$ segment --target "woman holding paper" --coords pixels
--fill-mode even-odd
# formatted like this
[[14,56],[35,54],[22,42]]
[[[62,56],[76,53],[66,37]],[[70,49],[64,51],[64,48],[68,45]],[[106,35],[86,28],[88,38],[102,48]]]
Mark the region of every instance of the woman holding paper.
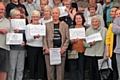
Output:
[[[11,23],[11,32],[14,33],[19,34],[19,33],[23,35],[23,41],[20,45],[16,44],[12,45],[14,44],[10,44],[10,66],[11,66],[9,71],[8,74],[8,80],[14,80],[14,79],[18,80],[22,80],[23,76],[24,65],[25,55],[25,40],[26,42],[25,37],[25,33],[24,35],[25,30],[20,30],[17,28],[15,26],[15,29],[12,25],[15,25],[15,23],[13,24]],[[20,19],[21,19],[21,15],[19,10],[16,8],[14,10],[13,8],[10,12],[11,21],[13,19],[17,19],[15,20]]]
[[[84,54],[85,48],[82,43],[83,39],[73,39],[71,40],[72,46],[72,50],[76,50],[78,53],[78,58],[76,59],[69,59],[70,74],[70,80],[84,80],[84,76],[85,66],[85,61]],[[85,21],[85,20],[82,14],[81,13],[77,13],[74,18],[74,24],[75,24],[74,28],[84,28],[85,29],[83,25],[83,24]]]
[[31,24],[29,24],[27,25],[25,33],[27,42],[26,43],[27,47],[28,59],[30,74],[30,79],[36,79],[36,78],[40,80],[43,80],[44,76],[44,70],[45,68],[44,63],[45,65],[44,59],[42,45],[42,36],[38,34],[36,35],[31,35],[30,31],[30,27],[33,27],[37,25],[39,26],[40,24],[39,23],[40,15],[39,11],[35,10],[32,12],[32,18],[31,16],[32,21]]
[[[102,59],[105,55],[105,46],[106,48],[105,42],[107,29],[105,27],[101,26],[100,18],[98,16],[94,16],[93,18],[92,16],[91,24],[92,22],[92,26],[87,29],[86,32],[86,38],[92,35],[93,34],[99,33],[100,34],[99,38],[97,35],[97,37],[93,36],[91,37],[98,38],[96,39],[101,38],[103,39],[101,40],[95,41],[97,40],[91,41],[90,43],[86,43],[88,42],[88,39],[87,39],[83,41],[83,45],[86,47],[85,54],[87,61],[88,59],[87,63],[88,61],[87,65],[88,63],[89,72],[89,76],[90,80],[100,80],[100,76],[98,68],[98,59]],[[89,40],[91,39],[90,37]]]

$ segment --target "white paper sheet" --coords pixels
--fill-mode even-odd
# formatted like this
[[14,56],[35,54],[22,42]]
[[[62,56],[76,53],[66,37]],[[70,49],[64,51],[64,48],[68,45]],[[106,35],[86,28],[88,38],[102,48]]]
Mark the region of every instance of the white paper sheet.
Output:
[[39,34],[41,36],[45,36],[46,34],[46,26],[44,25],[30,25],[29,27],[30,31],[30,35],[35,35]]
[[69,13],[65,11],[66,7],[64,6],[62,7],[58,7],[60,11],[60,17],[67,16],[68,14]]
[[88,17],[88,23],[87,24],[91,25],[91,19],[92,18]]
[[61,64],[61,59],[60,48],[50,48],[50,65],[57,65]]
[[70,40],[74,39],[78,39],[76,38],[81,39],[85,38],[85,28],[72,28],[74,29],[69,29],[70,35]]
[[21,33],[8,33],[6,36],[6,44],[17,45],[18,45],[22,44],[23,40],[23,34]]
[[26,23],[25,19],[11,19],[11,25],[13,29],[25,30]]
[[101,41],[102,39],[102,37],[100,33],[97,33],[90,35],[85,38],[87,43],[89,43],[95,41]]
[[[110,58],[108,58],[108,61],[104,61],[103,59],[100,59],[98,60],[98,66],[100,71],[100,67],[101,69],[107,69],[107,68],[110,68],[111,70],[114,70],[112,69],[112,62]],[[104,64],[102,65],[102,63]],[[102,65],[102,68],[101,65]],[[103,61],[104,61],[104,62]],[[108,63],[107,62],[108,62]]]

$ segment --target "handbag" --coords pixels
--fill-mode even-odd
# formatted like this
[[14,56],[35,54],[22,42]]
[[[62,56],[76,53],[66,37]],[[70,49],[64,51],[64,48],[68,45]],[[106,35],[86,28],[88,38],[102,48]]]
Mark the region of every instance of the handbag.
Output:
[[78,51],[74,50],[72,50],[68,52],[68,59],[77,59],[78,57]]
[[[109,67],[106,69],[101,69],[104,62],[103,60],[100,70],[100,76],[101,80],[108,80],[109,77],[111,72],[109,68]],[[108,65],[108,59],[107,61],[107,67]]]

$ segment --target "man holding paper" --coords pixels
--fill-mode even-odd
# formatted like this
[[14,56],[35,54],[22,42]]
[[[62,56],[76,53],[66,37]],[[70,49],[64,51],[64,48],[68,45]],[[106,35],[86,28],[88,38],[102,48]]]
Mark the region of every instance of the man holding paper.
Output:
[[0,80],[6,80],[7,73],[9,69],[8,70],[9,66],[9,53],[10,49],[9,45],[7,45],[5,44],[6,38],[6,34],[9,32],[10,28],[10,24],[9,20],[8,20],[4,17],[5,11],[5,7],[1,1],[0,4]]
[[[48,80],[55,80],[54,72],[55,68],[56,68],[56,72],[57,78],[56,80],[64,80],[64,72],[65,58],[66,54],[65,52],[69,44],[69,34],[68,25],[64,23],[61,23],[59,20],[60,12],[58,8],[53,8],[52,11],[52,15],[53,21],[46,24],[46,36],[44,36],[43,41],[43,48],[45,55],[45,59],[46,63],[47,71]],[[50,63],[50,54],[51,54],[50,52],[51,48],[55,48],[54,49],[56,48],[60,48],[59,54],[62,54],[60,55],[61,59],[61,63],[57,65],[58,64],[54,65],[50,65],[51,61]],[[58,52],[59,49],[57,49]],[[60,57],[58,56],[57,56],[55,57]]]
[[[87,43],[88,41],[88,39],[84,40],[83,43],[83,44],[86,48],[85,53],[86,58],[88,61],[86,62],[90,62],[88,64],[90,75],[89,73],[90,80],[100,80],[100,75],[98,69],[98,59],[102,59],[105,55],[105,45],[106,47],[105,42],[107,29],[103,26],[101,25],[100,18],[97,16],[93,16],[92,21],[91,19],[92,26],[87,29],[86,32],[86,37],[87,37],[94,34],[99,33],[101,35],[102,39],[102,40],[92,40],[91,42]],[[94,39],[101,37],[99,36],[100,37],[96,36],[91,36],[93,37],[89,38],[90,39],[94,38]]]

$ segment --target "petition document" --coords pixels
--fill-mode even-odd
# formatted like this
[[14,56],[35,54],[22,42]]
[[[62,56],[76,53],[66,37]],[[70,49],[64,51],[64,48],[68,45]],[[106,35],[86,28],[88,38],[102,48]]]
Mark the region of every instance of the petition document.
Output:
[[50,48],[50,65],[57,65],[61,64],[61,59],[60,48]]

